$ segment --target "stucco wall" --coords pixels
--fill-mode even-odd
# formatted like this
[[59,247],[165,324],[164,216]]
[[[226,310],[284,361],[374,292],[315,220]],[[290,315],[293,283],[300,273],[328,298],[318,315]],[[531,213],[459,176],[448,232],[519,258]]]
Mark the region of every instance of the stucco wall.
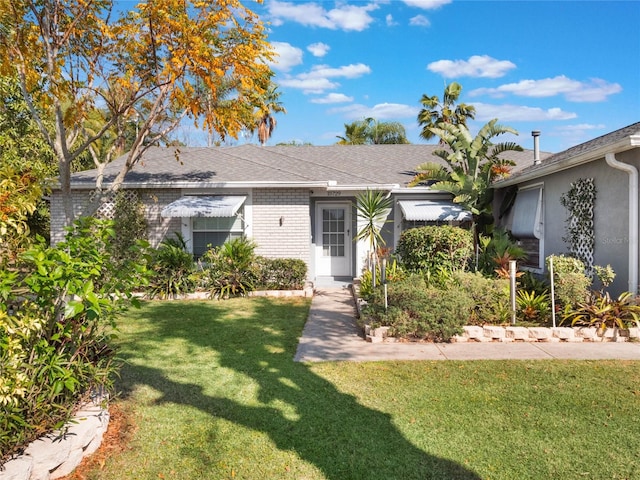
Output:
[[[522,187],[543,183],[543,211],[544,244],[543,253],[545,258],[552,254],[568,253],[569,246],[561,238],[566,235],[567,210],[560,204],[560,197],[568,191],[570,183],[582,178],[593,178],[597,192],[594,207],[594,228],[595,234],[594,263],[598,265],[612,265],[617,275],[610,289],[613,295],[628,290],[629,259],[628,175],[607,165],[603,158],[596,161],[558,172],[520,185]],[[640,167],[640,152],[634,150],[615,155],[618,160]],[[496,197],[497,201],[501,199],[502,190]]]

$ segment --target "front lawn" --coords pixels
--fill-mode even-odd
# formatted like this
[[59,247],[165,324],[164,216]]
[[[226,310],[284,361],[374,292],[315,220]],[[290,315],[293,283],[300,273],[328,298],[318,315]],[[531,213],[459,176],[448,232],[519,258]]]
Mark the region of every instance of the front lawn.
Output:
[[455,362],[451,361],[299,364],[292,360],[308,312],[309,300],[256,298],[213,302],[149,302],[122,321],[119,343],[126,362],[119,385],[123,392],[118,401],[135,427],[125,449],[88,472],[86,478],[99,479],[352,479],[620,479],[640,478],[637,441],[640,436],[640,362],[498,361]]

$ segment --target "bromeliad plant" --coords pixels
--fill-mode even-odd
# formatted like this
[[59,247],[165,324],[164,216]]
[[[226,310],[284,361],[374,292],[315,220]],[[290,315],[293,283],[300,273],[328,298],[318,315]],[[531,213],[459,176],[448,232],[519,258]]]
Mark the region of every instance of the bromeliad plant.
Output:
[[614,328],[625,329],[633,326],[640,327],[640,305],[637,304],[636,299],[630,292],[623,292],[617,299],[612,299],[609,294],[595,291],[591,294],[587,301],[578,303],[576,307],[566,312],[563,317],[563,323],[569,323],[573,326],[582,326],[595,327],[603,331],[609,328]]
[[518,290],[516,298],[517,315],[521,321],[542,324],[547,321],[551,311],[550,304],[550,298],[548,292],[538,293],[534,291]]

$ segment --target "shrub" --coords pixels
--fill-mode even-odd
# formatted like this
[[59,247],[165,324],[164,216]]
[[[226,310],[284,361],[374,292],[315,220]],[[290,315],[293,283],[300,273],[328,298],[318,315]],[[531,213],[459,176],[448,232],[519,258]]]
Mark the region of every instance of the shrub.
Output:
[[406,230],[401,234],[396,251],[400,258],[402,266],[410,272],[428,272],[435,275],[440,269],[448,271],[466,270],[473,253],[473,238],[471,232],[458,227],[444,226],[427,226]]
[[560,307],[564,307],[574,305],[585,301],[588,297],[588,290],[591,284],[590,278],[585,275],[585,267],[582,261],[576,258],[562,255],[552,255],[547,258],[547,269],[549,265],[549,259],[553,258],[555,297]]
[[242,296],[253,290],[258,278],[258,271],[255,253],[256,244],[251,239],[239,238],[225,242],[222,246],[206,251],[202,258],[204,264],[203,277],[204,286],[210,291],[210,297],[220,299],[228,298],[234,296]]
[[509,320],[510,314],[509,281],[504,279],[490,278],[486,278],[479,273],[463,272],[455,272],[451,281],[470,296],[474,304],[466,322],[470,325],[499,324],[504,323]]
[[[395,282],[406,278],[406,273],[394,257],[390,262],[387,263],[386,272],[386,278],[388,283]],[[372,271],[368,269],[361,274],[359,293],[360,297],[368,301],[373,292],[372,277]],[[380,265],[376,265],[376,278],[380,279],[382,278]]]
[[496,228],[490,236],[479,235],[479,243],[478,270],[487,275],[494,275],[497,270],[504,270],[506,266],[508,272],[508,264],[509,260],[520,260],[527,257],[525,251],[517,244],[508,231],[502,228]]
[[122,191],[117,191],[115,198],[115,208],[113,224],[113,228],[115,234],[109,248],[112,262],[119,266],[131,260],[134,253],[143,254],[136,246],[140,240],[147,241],[147,225],[144,213],[144,206],[138,197],[134,202]]
[[69,232],[65,240],[54,247],[46,247],[42,238],[19,257],[19,271],[0,270],[0,411],[0,460],[19,450],[21,446],[50,431],[60,427],[69,419],[78,402],[93,391],[111,387],[115,370],[114,351],[109,343],[116,316],[132,301],[131,292],[136,285],[130,282],[139,275],[129,275],[133,271],[143,273],[144,265],[126,264],[116,269],[109,260],[108,250],[113,234],[110,222],[82,219]]
[[434,341],[449,341],[451,337],[461,332],[473,306],[473,299],[460,288],[453,288],[446,292],[442,290],[427,286],[423,278],[417,275],[413,275],[405,279],[388,285],[388,300],[389,308],[385,312],[381,289],[375,289],[372,303],[365,308],[365,314],[373,323],[390,326],[392,334],[400,337]]
[[168,298],[193,291],[195,287],[195,281],[192,275],[195,270],[195,263],[192,255],[186,249],[186,243],[180,234],[176,234],[176,239],[165,239],[152,254],[151,263],[152,275],[147,292],[150,298]]
[[302,260],[289,258],[275,259],[271,259],[263,257],[256,257],[257,276],[255,287],[256,289],[275,290],[292,290],[304,288],[307,276],[307,264]]

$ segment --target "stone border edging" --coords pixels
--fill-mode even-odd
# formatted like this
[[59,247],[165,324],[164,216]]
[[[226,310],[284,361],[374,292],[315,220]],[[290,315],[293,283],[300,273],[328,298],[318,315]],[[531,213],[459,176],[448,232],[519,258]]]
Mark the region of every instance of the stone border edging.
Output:
[[[463,326],[463,335],[457,335],[451,338],[451,343],[478,342],[564,342],[570,343],[587,342],[617,342],[640,341],[640,328],[635,327],[627,329],[609,328],[603,331],[593,327],[525,327],[509,326],[505,327],[499,326]],[[387,335],[390,327],[379,327],[374,329],[365,324],[364,331],[366,341],[371,343],[390,342],[397,342],[399,339]],[[356,288],[352,284],[351,289],[356,308],[357,316],[361,317],[363,304],[367,304],[357,294]]]
[[[640,328],[635,327],[627,329],[609,328],[603,331],[593,327],[554,327],[484,326],[464,326],[462,335],[453,336],[451,341],[455,343],[474,342],[563,342],[571,343],[584,342],[623,342],[640,340]],[[399,341],[395,338],[387,335],[390,327],[382,327],[372,328],[365,324],[365,337],[368,342],[374,343]]]
[[0,466],[0,480],[51,480],[63,477],[73,472],[83,459],[96,451],[102,443],[103,436],[107,429],[110,417],[107,409],[102,407],[102,400],[95,400],[82,406],[69,423],[60,431],[53,432],[30,443],[22,454],[11,459]]

